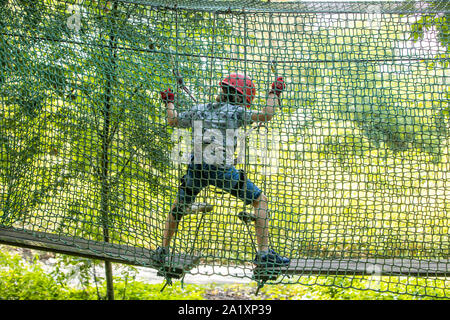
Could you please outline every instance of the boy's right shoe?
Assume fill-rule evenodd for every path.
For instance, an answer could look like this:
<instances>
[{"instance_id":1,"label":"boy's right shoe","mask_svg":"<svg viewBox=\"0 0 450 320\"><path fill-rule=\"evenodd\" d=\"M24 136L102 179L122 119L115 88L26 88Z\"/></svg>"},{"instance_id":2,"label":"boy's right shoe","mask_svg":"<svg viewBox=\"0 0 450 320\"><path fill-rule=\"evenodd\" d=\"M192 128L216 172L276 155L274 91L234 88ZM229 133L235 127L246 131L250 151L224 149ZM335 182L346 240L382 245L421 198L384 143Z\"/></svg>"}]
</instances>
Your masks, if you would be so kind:
<instances>
[{"instance_id":1,"label":"boy's right shoe","mask_svg":"<svg viewBox=\"0 0 450 320\"><path fill-rule=\"evenodd\" d=\"M279 268L286 267L290 264L290 259L286 257L279 256L273 249L270 249L266 252L258 252L254 260L254 264L258 267L267 268Z\"/></svg>"}]
</instances>

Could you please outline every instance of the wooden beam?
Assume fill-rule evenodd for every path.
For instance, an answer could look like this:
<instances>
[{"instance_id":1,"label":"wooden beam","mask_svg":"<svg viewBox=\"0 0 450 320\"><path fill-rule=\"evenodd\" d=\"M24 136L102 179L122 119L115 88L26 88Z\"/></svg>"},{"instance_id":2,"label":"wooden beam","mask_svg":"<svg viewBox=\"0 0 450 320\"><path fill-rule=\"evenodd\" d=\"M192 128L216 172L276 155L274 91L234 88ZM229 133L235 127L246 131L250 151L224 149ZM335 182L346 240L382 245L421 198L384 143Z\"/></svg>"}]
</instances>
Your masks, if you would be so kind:
<instances>
[{"instance_id":1,"label":"wooden beam","mask_svg":"<svg viewBox=\"0 0 450 320\"><path fill-rule=\"evenodd\" d=\"M358 259L340 258L330 259L308 258L293 259L287 268L277 268L273 271L277 274L308 275L378 275L401 276L422 276L445 277L450 276L450 259L420 259L408 258L386 259ZM124 245L91 240L75 237L70 237L34 231L26 231L10 228L0 228L0 243L34 249L84 257L126 264L148 267L158 269L159 267L151 258L155 252L149 249ZM171 269L188 271L199 264L201 258L182 254L175 254L165 259ZM257 273L264 274L265 270L260 268Z\"/></svg>"},{"instance_id":2,"label":"wooden beam","mask_svg":"<svg viewBox=\"0 0 450 320\"><path fill-rule=\"evenodd\" d=\"M284 269L282 273L302 275L314 274L327 275L331 274L342 275L378 275L401 276L441 276L443 277L450 276L450 260L446 259L438 260L406 258L388 259L382 259L378 258L370 259L350 259L346 258L340 259L293 259L288 268Z\"/></svg>"},{"instance_id":3,"label":"wooden beam","mask_svg":"<svg viewBox=\"0 0 450 320\"><path fill-rule=\"evenodd\" d=\"M144 248L84 239L83 238L62 236L54 234L32 231L26 231L10 228L4 228L0 227L0 243L16 246L45 251L49 251L63 254L72 255L118 263L140 266L149 267L157 269L160 266L151 258L156 254L154 250ZM200 258L183 254L173 254L166 258L171 267L187 271L198 265Z\"/></svg>"}]
</instances>

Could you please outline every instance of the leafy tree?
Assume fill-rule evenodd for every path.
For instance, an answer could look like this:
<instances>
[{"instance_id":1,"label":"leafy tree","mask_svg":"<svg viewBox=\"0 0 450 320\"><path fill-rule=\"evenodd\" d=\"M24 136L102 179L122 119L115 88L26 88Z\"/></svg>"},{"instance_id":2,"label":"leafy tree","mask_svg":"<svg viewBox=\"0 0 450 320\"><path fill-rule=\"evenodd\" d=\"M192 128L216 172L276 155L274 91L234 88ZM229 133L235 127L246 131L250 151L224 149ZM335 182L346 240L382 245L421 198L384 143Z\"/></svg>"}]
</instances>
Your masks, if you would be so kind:
<instances>
[{"instance_id":1,"label":"leafy tree","mask_svg":"<svg viewBox=\"0 0 450 320\"><path fill-rule=\"evenodd\" d=\"M442 70L427 70L422 62L409 59L396 50L397 43L405 41L403 37L409 30L404 27L399 30L398 18L381 19L378 28L367 27L363 19L358 27L347 28L343 25L310 33L308 48L309 55L319 51L328 62L319 72L322 79L313 85L320 94L316 99L315 118L324 120L331 119L335 121L352 121L360 131L346 132L345 140L336 141L334 137L325 138L324 151L336 154L341 160L352 154L362 154L370 149L359 134L359 132L370 142L373 148L387 148L395 153L410 150L418 150L429 154L434 162L441 159L441 152L449 135L447 103L444 98L445 90L439 82L434 80L436 76L443 78ZM417 79L428 88L426 92L413 89L411 79Z\"/></svg>"},{"instance_id":2,"label":"leafy tree","mask_svg":"<svg viewBox=\"0 0 450 320\"><path fill-rule=\"evenodd\" d=\"M1 143L2 149L1 182L7 192L2 193L2 217L9 225L19 218L20 212L40 212L35 224L47 225L50 213L56 217L52 224L52 230L81 236L87 232L90 238L126 239L129 235L136 238L136 231L151 233L152 238L159 235L148 228L149 213L167 203L175 185L173 167L169 158L173 143L170 139L171 131L165 124L165 111L160 102L159 91L177 84L171 70L176 69L189 81L201 85L198 94L209 91L203 80L212 75L204 68L197 68L202 64L201 55L214 54L211 50L220 50L220 43L212 49L209 45L213 36L227 33L225 20L206 13L179 11L168 11L164 14L144 5L115 1L104 2L86 1L77 6L77 1L29 0L1 1L2 11L0 54L0 89L3 104ZM152 215L152 219L164 219ZM199 45L189 46L194 41Z\"/></svg>"},{"instance_id":3,"label":"leafy tree","mask_svg":"<svg viewBox=\"0 0 450 320\"><path fill-rule=\"evenodd\" d=\"M40 24L43 18L43 3L19 1L13 5L7 1L1 1L0 6L1 23L0 28L0 95L2 103L1 121L2 127L0 134L0 180L5 192L2 192L1 206L2 214L0 218L2 224L9 225L16 220L24 218L32 210L47 200L55 191L66 183L69 175L61 164L47 165L36 165L36 161L39 157L43 159L56 152L55 145L46 139L45 132L52 127L50 123L58 121L59 117L57 113L45 112L46 104L52 95L62 97L66 83L65 73L62 67L54 64L48 59L36 59L34 55L37 50L42 50L44 54L47 49L34 36L40 32ZM23 26L22 32L18 31L17 25ZM33 37L27 41L22 38L28 36ZM15 9L21 14L14 13Z\"/></svg>"},{"instance_id":4,"label":"leafy tree","mask_svg":"<svg viewBox=\"0 0 450 320\"><path fill-rule=\"evenodd\" d=\"M427 0L423 1L407 0L406 3L412 5L417 2L426 3L430 9L441 13L426 13L419 15L411 26L411 38L414 42L423 39L425 32L435 29L437 35L437 39L446 50L446 53L441 55L440 57L447 60L442 61L444 62L446 67L448 66L449 50L450 42L449 26L450 14L450 4L448 1L438 0Z\"/></svg>"}]
</instances>

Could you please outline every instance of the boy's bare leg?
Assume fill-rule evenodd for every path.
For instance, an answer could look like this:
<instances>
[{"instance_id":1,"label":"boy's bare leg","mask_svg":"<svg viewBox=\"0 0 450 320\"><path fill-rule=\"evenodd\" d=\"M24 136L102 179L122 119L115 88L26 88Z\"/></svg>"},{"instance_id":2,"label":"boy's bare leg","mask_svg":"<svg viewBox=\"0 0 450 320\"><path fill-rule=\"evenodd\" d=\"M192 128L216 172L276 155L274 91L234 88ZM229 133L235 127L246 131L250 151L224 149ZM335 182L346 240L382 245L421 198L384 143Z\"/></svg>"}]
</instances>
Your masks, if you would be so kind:
<instances>
[{"instance_id":1,"label":"boy's bare leg","mask_svg":"<svg viewBox=\"0 0 450 320\"><path fill-rule=\"evenodd\" d=\"M267 251L269 248L269 240L268 201L267 197L262 193L253 203L256 218L255 225L255 229L257 242L259 251ZM171 240L178 227L178 222L172 214L170 211L167 218L163 235L162 247L168 248ZM172 207L172 211L178 203L175 201Z\"/></svg>"},{"instance_id":2,"label":"boy's bare leg","mask_svg":"<svg viewBox=\"0 0 450 320\"><path fill-rule=\"evenodd\" d=\"M172 207L171 212L168 214L163 235L162 247L164 248L168 248L171 240L178 227L178 223L172 213L172 212L177 204L176 200Z\"/></svg>"},{"instance_id":3,"label":"boy's bare leg","mask_svg":"<svg viewBox=\"0 0 450 320\"><path fill-rule=\"evenodd\" d=\"M269 248L269 240L268 217L268 201L267 197L262 193L253 203L256 218L255 225L256 237L259 251L267 251Z\"/></svg>"},{"instance_id":4,"label":"boy's bare leg","mask_svg":"<svg viewBox=\"0 0 450 320\"><path fill-rule=\"evenodd\" d=\"M172 206L170 213L168 214L163 234L163 238L162 247L164 248L168 248L171 240L174 234L178 228L179 220L177 221L173 214L173 212L177 206L177 200L175 200ZM187 210L183 213L200 213L209 212L213 210L213 206L205 203L195 203L187 207L184 207L183 210Z\"/></svg>"}]
</instances>

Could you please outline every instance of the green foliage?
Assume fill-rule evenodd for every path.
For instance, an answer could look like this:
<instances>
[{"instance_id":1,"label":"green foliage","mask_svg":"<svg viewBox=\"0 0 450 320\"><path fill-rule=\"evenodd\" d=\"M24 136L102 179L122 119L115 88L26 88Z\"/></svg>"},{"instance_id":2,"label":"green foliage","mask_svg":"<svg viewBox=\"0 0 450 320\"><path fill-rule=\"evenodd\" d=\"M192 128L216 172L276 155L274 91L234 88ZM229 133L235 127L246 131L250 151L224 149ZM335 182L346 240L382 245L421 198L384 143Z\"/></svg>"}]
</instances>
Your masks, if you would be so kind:
<instances>
[{"instance_id":1,"label":"green foliage","mask_svg":"<svg viewBox=\"0 0 450 320\"><path fill-rule=\"evenodd\" d=\"M204 300L203 294L206 291L204 286L188 284L181 285L179 282L175 282L172 286L167 287L164 291L161 292L162 284L148 284L137 281L133 281L128 283L118 280L115 285L115 293L118 299L127 300Z\"/></svg>"},{"instance_id":2,"label":"green foliage","mask_svg":"<svg viewBox=\"0 0 450 320\"><path fill-rule=\"evenodd\" d=\"M114 1L107 6L99 1L1 0L0 5L0 128L0 225L153 249L160 241L165 218L183 172L168 158L174 145L157 92L170 86L177 92L177 107L185 108L192 104L179 88L172 70L180 71L200 102L211 101L219 80L225 73L238 71L250 73L257 83L258 93L254 108L264 107L268 87L277 72L289 81L283 97L283 108L268 126L283 139L278 175L262 177L260 163L250 164L247 174L270 198L274 245L297 254L315 257L363 256L448 257L448 202L445 196L448 159L449 118L446 54L426 58L433 63L432 67L421 60L427 46L414 57L398 49L420 41L428 31L436 30L441 45L448 50L448 20L446 15L421 15L411 27L398 15L385 15L377 28L369 27L362 13L336 17L310 13L298 15L263 11L252 15L188 10L155 9L141 2ZM214 214L205 215L203 232L194 233L200 216L185 217L174 245L178 251L201 251L205 259L239 262L254 258L250 233L234 214L242 206L237 200L205 191L208 201L215 204ZM101 277L92 283L92 272L100 264L84 259L69 259L58 265L53 278L63 289L66 281L77 278L83 289L64 293L72 297L104 297ZM131 282L117 284L120 297L157 298L155 287L134 283L131 271L124 276ZM48 296L59 296L52 281L37 269L30 273L19 265L16 277L28 277L28 282L45 283L53 290ZM72 30L67 24L69 4L79 4L82 12L80 30ZM337 298L346 281L330 280L327 297ZM279 58L276 72L271 72L267 62ZM424 292L434 284L426 283L416 291ZM308 120L301 120L301 113L307 114Z\"/></svg>"},{"instance_id":3,"label":"green foliage","mask_svg":"<svg viewBox=\"0 0 450 320\"><path fill-rule=\"evenodd\" d=\"M213 283L205 285L181 284L178 280L161 292L162 284L149 284L136 280L136 270L126 269L119 276L115 277L115 300L203 300L213 298L226 299L230 298L260 300L398 300L444 298L449 293L439 289L444 285L433 282L442 282L446 280L432 280L423 278L409 279L394 277L384 277L380 278L360 277L351 279L347 277L320 277L316 278L306 277L301 281L305 285L268 284L261 289L259 295L255 296L256 284L234 284L218 285ZM18 255L12 255L3 250L0 254L0 300L93 300L104 299L106 290L104 279L100 277L95 278L90 271L98 262L86 259L75 258L66 256L58 256L58 263L49 271L43 269L39 263L39 256L35 256L31 263L27 263ZM80 281L81 288L76 288L73 284L75 279ZM436 288L432 288L433 283Z\"/></svg>"},{"instance_id":4,"label":"green foliage","mask_svg":"<svg viewBox=\"0 0 450 320\"><path fill-rule=\"evenodd\" d=\"M314 30L310 31L307 45L302 47L303 54L310 55L317 51L332 63L324 63L310 81L311 71L307 68L299 75L307 81L306 90L315 92L315 102L311 112L316 121L340 121L352 120L359 130L355 131L353 126L348 126L348 122L342 122L348 127L341 129L347 133L335 141L333 137L325 138L323 149L339 158L346 157L361 156L371 149L390 150L395 154L407 150L417 150L429 154L432 161L437 163L441 161L442 151L450 137L449 118L445 111L448 106L446 98L448 89L445 85L445 66L432 69L426 68L426 62L397 50L398 43L406 43L402 35L409 33L409 25L397 23L396 18L379 20L377 28L368 28L364 20L355 22L357 29L352 25L348 28L344 23L318 31ZM414 86L429 85L427 92L416 92ZM444 29L447 25L447 21L440 19L435 23ZM370 145L360 142L367 138Z\"/></svg>"},{"instance_id":5,"label":"green foliage","mask_svg":"<svg viewBox=\"0 0 450 320\"><path fill-rule=\"evenodd\" d=\"M87 259L76 258L65 256L60 256L56 265L50 271L44 270L38 261L37 255L31 263L25 263L19 255L13 255L0 250L0 300L96 300L105 298L106 286L104 278L90 274L94 266L100 263ZM120 300L178 300L182 299L201 300L205 289L200 286L190 285L181 286L179 281L161 293L161 285L146 284L135 280L134 271L126 267L115 280L115 299ZM75 288L73 284L74 280L78 280L82 288Z\"/></svg>"},{"instance_id":6,"label":"green foliage","mask_svg":"<svg viewBox=\"0 0 450 320\"><path fill-rule=\"evenodd\" d=\"M426 31L436 30L438 39L442 46L446 47L446 54L439 57L444 59L446 59L440 62L446 67L448 67L449 60L448 52L450 44L450 39L449 20L450 16L449 12L444 14L423 14L418 16L416 20L411 26L411 34L410 39L417 41L423 38ZM424 2L428 4L431 10L436 9L442 10L442 12L448 12L450 8L450 4L448 2L439 0L425 0ZM414 2L414 0L407 0L411 2Z\"/></svg>"},{"instance_id":7,"label":"green foliage","mask_svg":"<svg viewBox=\"0 0 450 320\"><path fill-rule=\"evenodd\" d=\"M190 81L203 78L211 74L196 67L200 63L199 53L224 48L218 43L213 49L208 45L214 33L226 39L227 26L223 19L210 19L207 13L184 13L178 17L178 29L169 28L173 13L161 19L150 19L155 13L144 6L120 3L106 7L94 2L24 1L2 1L0 49L0 96L2 104L1 120L6 130L1 133L0 183L6 190L0 204L0 217L2 224L10 226L23 220L32 212L50 212L59 218L54 223L59 231L81 236L87 232L93 237L101 240L111 225L123 230L109 235L116 238L126 237L123 215L144 203L151 212L168 198L173 190L172 177L174 167L169 158L172 144L157 92L168 85L176 87L171 70L176 67ZM70 3L78 5L82 13L80 31L70 30L67 21L71 14L67 9ZM145 228L145 217L134 215L135 228ZM206 38L199 47L186 45L190 40ZM55 202L66 202L65 214L60 214ZM87 214L92 218L84 221L82 216ZM149 20L139 20L148 14Z\"/></svg>"},{"instance_id":8,"label":"green foliage","mask_svg":"<svg viewBox=\"0 0 450 320\"><path fill-rule=\"evenodd\" d=\"M39 300L62 299L66 299L70 297L69 291L61 288L59 284L37 264L33 264L30 266L25 265L21 260L20 255L12 256L0 250L0 300Z\"/></svg>"}]
</instances>

